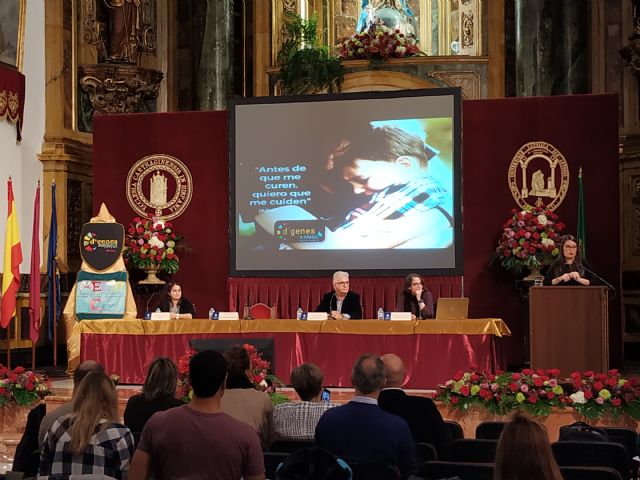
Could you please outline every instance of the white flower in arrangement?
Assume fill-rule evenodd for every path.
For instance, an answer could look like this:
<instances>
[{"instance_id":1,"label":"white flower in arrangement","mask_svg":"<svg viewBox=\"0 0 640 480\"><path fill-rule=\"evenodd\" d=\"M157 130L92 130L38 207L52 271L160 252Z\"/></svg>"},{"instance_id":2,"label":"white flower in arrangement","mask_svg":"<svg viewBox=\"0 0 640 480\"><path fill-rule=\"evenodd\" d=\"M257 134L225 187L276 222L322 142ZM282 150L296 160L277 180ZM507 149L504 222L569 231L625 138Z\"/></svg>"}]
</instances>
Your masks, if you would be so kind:
<instances>
[{"instance_id":1,"label":"white flower in arrangement","mask_svg":"<svg viewBox=\"0 0 640 480\"><path fill-rule=\"evenodd\" d=\"M555 245L555 241L552 239L546 238L542 238L541 240L541 244L546 247Z\"/></svg>"},{"instance_id":2,"label":"white flower in arrangement","mask_svg":"<svg viewBox=\"0 0 640 480\"><path fill-rule=\"evenodd\" d=\"M158 239L156 235L153 235L149 240L149 245L153 247L159 248L163 248L165 243Z\"/></svg>"},{"instance_id":3,"label":"white flower in arrangement","mask_svg":"<svg viewBox=\"0 0 640 480\"><path fill-rule=\"evenodd\" d=\"M570 397L573 402L574 403L579 404L583 404L587 402L583 391L578 391L578 392L571 394Z\"/></svg>"},{"instance_id":4,"label":"white flower in arrangement","mask_svg":"<svg viewBox=\"0 0 640 480\"><path fill-rule=\"evenodd\" d=\"M548 221L546 215L542 214L540 215L538 215L537 218L538 224L543 226L547 225Z\"/></svg>"}]
</instances>

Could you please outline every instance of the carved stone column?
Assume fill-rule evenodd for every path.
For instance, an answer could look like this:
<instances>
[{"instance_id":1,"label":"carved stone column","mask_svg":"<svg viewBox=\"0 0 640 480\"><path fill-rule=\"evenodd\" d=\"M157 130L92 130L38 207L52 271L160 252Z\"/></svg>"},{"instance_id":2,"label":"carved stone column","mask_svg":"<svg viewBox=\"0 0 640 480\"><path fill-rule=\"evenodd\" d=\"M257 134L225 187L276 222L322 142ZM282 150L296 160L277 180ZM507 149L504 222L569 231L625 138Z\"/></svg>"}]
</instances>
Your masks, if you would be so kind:
<instances>
[{"instance_id":1,"label":"carved stone column","mask_svg":"<svg viewBox=\"0 0 640 480\"><path fill-rule=\"evenodd\" d=\"M207 10L204 39L198 75L197 100L199 110L219 110L226 109L228 96L232 93L233 85L232 45L233 29L233 1L207 0Z\"/></svg>"},{"instance_id":2,"label":"carved stone column","mask_svg":"<svg viewBox=\"0 0 640 480\"><path fill-rule=\"evenodd\" d=\"M589 25L589 3L582 0L515 0L516 32L516 95L521 96L533 96L588 93L588 73L587 60Z\"/></svg>"}]
</instances>

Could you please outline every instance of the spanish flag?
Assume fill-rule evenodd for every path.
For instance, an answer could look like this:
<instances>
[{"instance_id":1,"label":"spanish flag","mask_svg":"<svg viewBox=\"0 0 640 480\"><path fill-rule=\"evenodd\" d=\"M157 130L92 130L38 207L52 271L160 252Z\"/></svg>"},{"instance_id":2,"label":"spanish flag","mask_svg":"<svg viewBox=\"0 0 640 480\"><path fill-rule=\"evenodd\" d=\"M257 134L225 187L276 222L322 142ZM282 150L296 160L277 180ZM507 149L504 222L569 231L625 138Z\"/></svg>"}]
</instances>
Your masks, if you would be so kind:
<instances>
[{"instance_id":1,"label":"spanish flag","mask_svg":"<svg viewBox=\"0 0 640 480\"><path fill-rule=\"evenodd\" d=\"M23 260L19 235L19 230L11 179L9 177L8 186L8 209L5 244L4 259L4 265L2 279L2 293L1 304L0 327L6 328L16 313L16 296L20 283L20 275L19 266Z\"/></svg>"}]
</instances>

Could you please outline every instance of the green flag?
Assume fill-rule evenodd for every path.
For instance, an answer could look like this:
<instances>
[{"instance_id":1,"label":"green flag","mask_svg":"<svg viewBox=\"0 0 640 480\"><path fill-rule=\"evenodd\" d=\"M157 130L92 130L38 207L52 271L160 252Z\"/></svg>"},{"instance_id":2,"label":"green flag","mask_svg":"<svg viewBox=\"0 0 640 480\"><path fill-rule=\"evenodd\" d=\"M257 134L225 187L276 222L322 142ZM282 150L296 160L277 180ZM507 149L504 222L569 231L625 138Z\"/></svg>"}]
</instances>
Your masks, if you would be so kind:
<instances>
[{"instance_id":1,"label":"green flag","mask_svg":"<svg viewBox=\"0 0 640 480\"><path fill-rule=\"evenodd\" d=\"M578 180L578 207L577 234L578 246L581 257L586 259L586 236L585 213L583 183L582 169L580 166Z\"/></svg>"}]
</instances>

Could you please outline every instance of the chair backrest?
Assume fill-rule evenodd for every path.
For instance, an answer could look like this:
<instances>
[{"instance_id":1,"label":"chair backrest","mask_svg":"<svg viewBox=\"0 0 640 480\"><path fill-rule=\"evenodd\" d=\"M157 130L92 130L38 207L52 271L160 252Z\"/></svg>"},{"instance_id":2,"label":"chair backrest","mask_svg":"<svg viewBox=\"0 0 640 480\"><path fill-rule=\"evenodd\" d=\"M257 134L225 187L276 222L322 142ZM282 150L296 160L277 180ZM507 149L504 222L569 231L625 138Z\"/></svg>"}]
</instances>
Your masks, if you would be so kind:
<instances>
[{"instance_id":1,"label":"chair backrest","mask_svg":"<svg viewBox=\"0 0 640 480\"><path fill-rule=\"evenodd\" d=\"M278 467L290 454L281 452L263 452L264 463L265 471L265 477L268 479L272 479L276 478L276 471Z\"/></svg>"},{"instance_id":2,"label":"chair backrest","mask_svg":"<svg viewBox=\"0 0 640 480\"><path fill-rule=\"evenodd\" d=\"M556 442L551 445L554 456L559 466L583 466L608 467L617 470L623 478L628 478L630 470L630 462L628 454L625 447L618 443L597 441L593 442L582 441L576 442L563 441Z\"/></svg>"},{"instance_id":3,"label":"chair backrest","mask_svg":"<svg viewBox=\"0 0 640 480\"><path fill-rule=\"evenodd\" d=\"M263 319L276 319L276 314L277 308L275 305L270 308L267 304L261 303L257 303L251 306L246 305L244 309L244 318Z\"/></svg>"},{"instance_id":4,"label":"chair backrest","mask_svg":"<svg viewBox=\"0 0 640 480\"><path fill-rule=\"evenodd\" d=\"M614 469L606 467L577 467L561 466L560 469L563 479L564 480L623 480L623 477Z\"/></svg>"},{"instance_id":5,"label":"chair backrest","mask_svg":"<svg viewBox=\"0 0 640 480\"><path fill-rule=\"evenodd\" d=\"M419 475L428 480L432 480L455 477L458 477L463 480L493 480L494 465L491 463L464 463L441 461L431 461L423 464L420 468Z\"/></svg>"},{"instance_id":6,"label":"chair backrest","mask_svg":"<svg viewBox=\"0 0 640 480\"><path fill-rule=\"evenodd\" d=\"M352 470L344 461L328 451L317 447L310 447L299 450L287 456L285 460L277 467L275 477L266 477L279 480L352 480Z\"/></svg>"},{"instance_id":7,"label":"chair backrest","mask_svg":"<svg viewBox=\"0 0 640 480\"><path fill-rule=\"evenodd\" d=\"M464 432L461 426L458 422L450 420L445 420L444 425L446 433L446 443L448 444L455 440L464 438Z\"/></svg>"},{"instance_id":8,"label":"chair backrest","mask_svg":"<svg viewBox=\"0 0 640 480\"><path fill-rule=\"evenodd\" d=\"M607 432L609 441L622 444L626 448L630 458L637 456L637 446L638 436L637 432L628 428L618 427L599 427Z\"/></svg>"},{"instance_id":9,"label":"chair backrest","mask_svg":"<svg viewBox=\"0 0 640 480\"><path fill-rule=\"evenodd\" d=\"M500 435L506 424L506 422L482 422L476 427L475 436L476 439L486 439L495 440L499 439Z\"/></svg>"},{"instance_id":10,"label":"chair backrest","mask_svg":"<svg viewBox=\"0 0 640 480\"><path fill-rule=\"evenodd\" d=\"M304 448L313 447L315 441L311 440L279 440L272 443L269 449L271 452L275 452L292 453Z\"/></svg>"},{"instance_id":11,"label":"chair backrest","mask_svg":"<svg viewBox=\"0 0 640 480\"><path fill-rule=\"evenodd\" d=\"M438 457L436 449L432 444L428 443L421 442L416 444L416 459L418 466L425 462L438 460Z\"/></svg>"},{"instance_id":12,"label":"chair backrest","mask_svg":"<svg viewBox=\"0 0 640 480\"><path fill-rule=\"evenodd\" d=\"M495 459L497 444L497 440L477 439L459 439L452 442L449 447L449 453L450 457L448 460L456 462L489 463L493 463Z\"/></svg>"},{"instance_id":13,"label":"chair backrest","mask_svg":"<svg viewBox=\"0 0 640 480\"><path fill-rule=\"evenodd\" d=\"M349 465L353 472L353 480L398 480L401 478L399 470L393 465L367 463L349 462Z\"/></svg>"}]
</instances>

